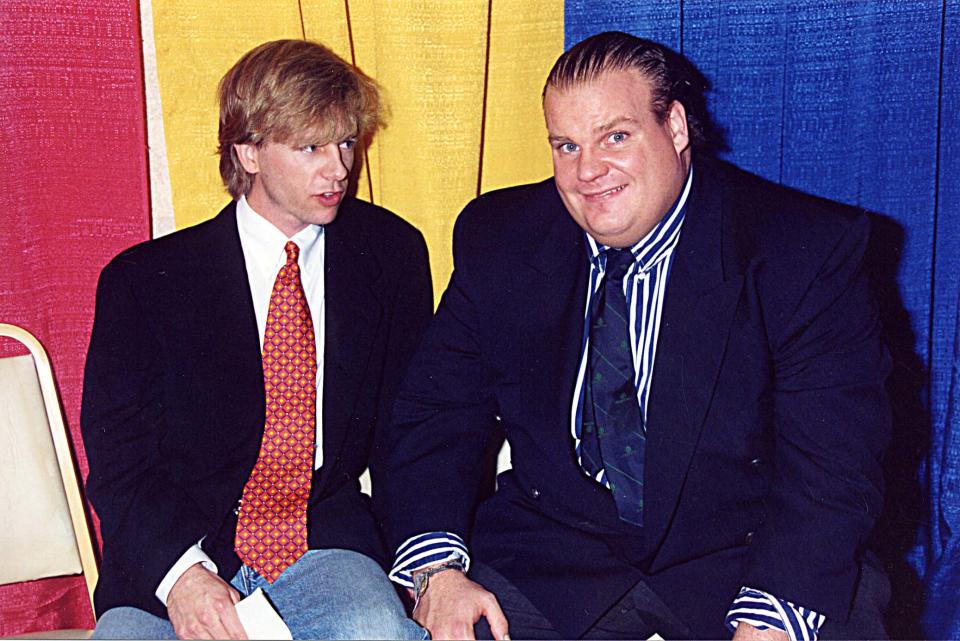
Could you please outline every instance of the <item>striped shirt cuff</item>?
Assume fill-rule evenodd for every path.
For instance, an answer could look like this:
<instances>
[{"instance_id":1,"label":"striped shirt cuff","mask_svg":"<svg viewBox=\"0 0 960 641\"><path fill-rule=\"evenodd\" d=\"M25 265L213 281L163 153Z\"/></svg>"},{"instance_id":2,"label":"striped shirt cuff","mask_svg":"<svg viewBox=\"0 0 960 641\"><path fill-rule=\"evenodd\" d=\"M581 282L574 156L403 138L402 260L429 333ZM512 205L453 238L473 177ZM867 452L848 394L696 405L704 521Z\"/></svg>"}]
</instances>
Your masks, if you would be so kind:
<instances>
[{"instance_id":1,"label":"striped shirt cuff","mask_svg":"<svg viewBox=\"0 0 960 641\"><path fill-rule=\"evenodd\" d=\"M729 610L725 620L727 628L733 632L740 622L745 622L759 629L778 629L785 632L791 641L816 641L819 630L825 620L824 616L762 591L747 587L743 587Z\"/></svg>"},{"instance_id":2,"label":"striped shirt cuff","mask_svg":"<svg viewBox=\"0 0 960 641\"><path fill-rule=\"evenodd\" d=\"M417 570L449 560L458 559L463 563L465 571L469 569L470 557L463 539L459 536L450 532L436 531L420 534L410 538L398 547L395 561L389 575L390 580L404 587L413 589L412 573Z\"/></svg>"}]
</instances>

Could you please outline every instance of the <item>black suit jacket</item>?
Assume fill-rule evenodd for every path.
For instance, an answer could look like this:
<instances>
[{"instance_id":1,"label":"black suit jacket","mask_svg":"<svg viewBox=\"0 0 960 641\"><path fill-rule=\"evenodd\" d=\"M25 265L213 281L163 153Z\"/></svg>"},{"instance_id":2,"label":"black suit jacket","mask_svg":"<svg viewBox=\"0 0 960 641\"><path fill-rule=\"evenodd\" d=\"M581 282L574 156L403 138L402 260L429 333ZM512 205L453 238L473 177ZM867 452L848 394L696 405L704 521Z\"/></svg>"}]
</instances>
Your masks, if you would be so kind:
<instances>
[{"instance_id":1,"label":"black suit jacket","mask_svg":"<svg viewBox=\"0 0 960 641\"><path fill-rule=\"evenodd\" d=\"M763 589L831 617L846 618L858 574L858 554L881 508L880 455L888 440L889 420L883 384L889 366L862 262L869 229L862 213L776 186L721 162L697 157L691 194L666 293L649 404L644 529L619 522L610 493L583 475L576 463L570 431L571 400L579 361L589 265L581 231L566 212L552 180L484 195L469 205L458 220L454 240L455 271L403 387L395 409L390 462L389 542L394 545L419 532L443 530L467 534L474 558L494 567L521 589L565 637L577 637L642 577L700 639L726 636L722 618L742 584ZM511 446L513 470L499 476L497 492L476 509L481 454L499 421Z\"/></svg>"},{"instance_id":2,"label":"black suit jacket","mask_svg":"<svg viewBox=\"0 0 960 641\"><path fill-rule=\"evenodd\" d=\"M101 521L103 544L102 572L95 596L98 612L128 604L165 617L165 609L153 593L166 573L186 549L204 537L203 548L217 564L220 575L229 581L241 564L233 551L236 505L257 458L264 425L264 392L257 324L236 223L235 204L228 205L215 219L124 251L104 269L99 282L94 326L86 366L81 423L90 470L86 488ZM383 450L381 438L401 376L433 309L426 243L418 231L386 210L350 198L342 204L336 220L325 228L325 329L322 416L323 466L314 474L308 519L309 547L353 549L384 563L387 555L367 497L360 492L358 478L369 462L375 486L379 484Z\"/></svg>"}]
</instances>

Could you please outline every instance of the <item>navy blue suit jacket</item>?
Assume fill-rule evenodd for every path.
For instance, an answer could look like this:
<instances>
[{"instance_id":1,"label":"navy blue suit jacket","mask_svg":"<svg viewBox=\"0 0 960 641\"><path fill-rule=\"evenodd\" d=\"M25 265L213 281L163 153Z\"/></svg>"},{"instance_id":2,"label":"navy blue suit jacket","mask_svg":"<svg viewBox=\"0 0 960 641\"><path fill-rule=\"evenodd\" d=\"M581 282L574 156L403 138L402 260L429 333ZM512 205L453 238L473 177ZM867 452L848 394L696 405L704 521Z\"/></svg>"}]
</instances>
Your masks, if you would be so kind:
<instances>
[{"instance_id":1,"label":"navy blue suit jacket","mask_svg":"<svg viewBox=\"0 0 960 641\"><path fill-rule=\"evenodd\" d=\"M233 548L237 503L258 454L264 426L264 393L258 330L236 223L235 204L228 205L215 219L124 251L104 269L99 282L94 326L86 365L81 423L90 470L86 488L102 523L103 563L95 597L98 612L128 604L166 617L165 609L153 593L166 573L187 548L205 536L203 548L217 564L220 575L228 581L240 567ZM432 295L426 247L420 232L388 211L350 198L342 203L336 220L325 228L325 301L324 386L322 404L324 463L314 474L308 518L309 547L354 549L385 564L387 556L368 498L360 492L358 478L369 462L375 486L379 483L385 425L401 376L432 313Z\"/></svg>"},{"instance_id":2,"label":"navy blue suit jacket","mask_svg":"<svg viewBox=\"0 0 960 641\"><path fill-rule=\"evenodd\" d=\"M642 577L700 639L725 636L723 617L742 584L760 588L831 617L846 618L858 574L858 555L882 506L880 457L890 432L884 385L888 364L862 261L868 238L867 218L858 212L777 186L718 161L696 158L692 191L666 294L649 404L644 529L619 522L610 493L583 475L576 463L570 431L571 400L579 361L589 265L581 231L564 208L552 180L488 194L472 202L459 217L454 237L455 272L400 392L391 435L388 541L393 546L421 531L445 530L467 535L473 557L493 567L517 585L567 638L580 635ZM497 492L476 508L482 454L499 421L511 447L513 469L499 477Z\"/></svg>"}]
</instances>

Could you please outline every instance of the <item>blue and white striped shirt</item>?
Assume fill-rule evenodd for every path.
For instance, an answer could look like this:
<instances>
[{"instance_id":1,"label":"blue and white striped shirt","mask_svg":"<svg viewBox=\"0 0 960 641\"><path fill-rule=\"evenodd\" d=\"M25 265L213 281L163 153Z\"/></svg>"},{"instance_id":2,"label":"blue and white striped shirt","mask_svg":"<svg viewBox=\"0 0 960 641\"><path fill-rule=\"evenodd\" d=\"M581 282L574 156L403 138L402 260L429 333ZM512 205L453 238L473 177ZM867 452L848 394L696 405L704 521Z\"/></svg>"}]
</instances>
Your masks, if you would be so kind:
<instances>
[{"instance_id":1,"label":"blue and white striped shirt","mask_svg":"<svg viewBox=\"0 0 960 641\"><path fill-rule=\"evenodd\" d=\"M686 202L692 182L691 169L680 196L671 211L643 238L630 248L635 260L625 275L623 285L629 316L630 340L635 376L634 383L644 431L646 427L647 405L650 391L664 297L673 254L678 242L684 218ZM584 382L589 350L589 323L587 319L593 297L602 285L606 264L606 247L585 233L584 235L591 264L591 270L584 312L585 319L581 347L581 359L575 386L571 411L571 429L578 463L581 463L581 428ZM596 473L594 480L609 488L604 469Z\"/></svg>"},{"instance_id":2,"label":"blue and white striped shirt","mask_svg":"<svg viewBox=\"0 0 960 641\"><path fill-rule=\"evenodd\" d=\"M779 629L785 631L790 641L816 641L819 630L825 621L825 617L813 611L759 590L743 587L728 612L725 622L729 630L734 630L740 622L745 622L759 629Z\"/></svg>"},{"instance_id":3,"label":"blue and white striped shirt","mask_svg":"<svg viewBox=\"0 0 960 641\"><path fill-rule=\"evenodd\" d=\"M647 405L653 376L663 303L674 252L681 234L686 204L693 181L692 167L680 195L670 212L642 239L630 248L636 260L626 273L623 284L630 316L631 342L635 373L635 386L642 420L646 429ZM786 632L791 641L814 641L825 617L756 589L743 587L727 614L726 624L732 631L742 620L759 629L777 628ZM468 567L470 558L464 540L455 534L446 532L429 532L412 537L399 546L389 578L395 582L409 588L413 587L412 572L448 560L458 558ZM572 401L570 417L571 431L578 463L581 456L581 408L584 393L583 382L588 358L589 324L585 322L581 346L581 358ZM587 250L591 263L589 283L584 309L584 318L589 314L591 300L601 286L606 262L605 247L585 233ZM594 480L608 487L604 471L600 469Z\"/></svg>"},{"instance_id":4,"label":"blue and white striped shirt","mask_svg":"<svg viewBox=\"0 0 960 641\"><path fill-rule=\"evenodd\" d=\"M459 559L464 563L464 569L468 571L470 558L466 545L462 538L454 533L435 531L417 535L406 540L397 550L394 564L388 576L391 580L407 588L413 588L412 572L431 566L448 560Z\"/></svg>"}]
</instances>

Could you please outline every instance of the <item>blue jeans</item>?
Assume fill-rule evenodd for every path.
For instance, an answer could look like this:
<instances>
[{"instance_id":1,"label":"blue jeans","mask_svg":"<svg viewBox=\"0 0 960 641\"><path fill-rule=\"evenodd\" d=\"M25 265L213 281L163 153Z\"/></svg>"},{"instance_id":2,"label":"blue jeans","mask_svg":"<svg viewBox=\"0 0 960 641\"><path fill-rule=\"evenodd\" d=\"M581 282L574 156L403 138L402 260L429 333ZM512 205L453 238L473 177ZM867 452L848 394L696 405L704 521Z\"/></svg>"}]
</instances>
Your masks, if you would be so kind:
<instances>
[{"instance_id":1,"label":"blue jeans","mask_svg":"<svg viewBox=\"0 0 960 641\"><path fill-rule=\"evenodd\" d=\"M230 582L244 597L260 587L265 592L289 628L294 639L393 639L420 640L428 638L424 629L406 617L403 606L381 567L368 557L353 551L334 549L330 550L310 550L271 585L257 573L244 565ZM93 639L177 639L170 621L133 607L119 607L109 610L98 620Z\"/></svg>"}]
</instances>

